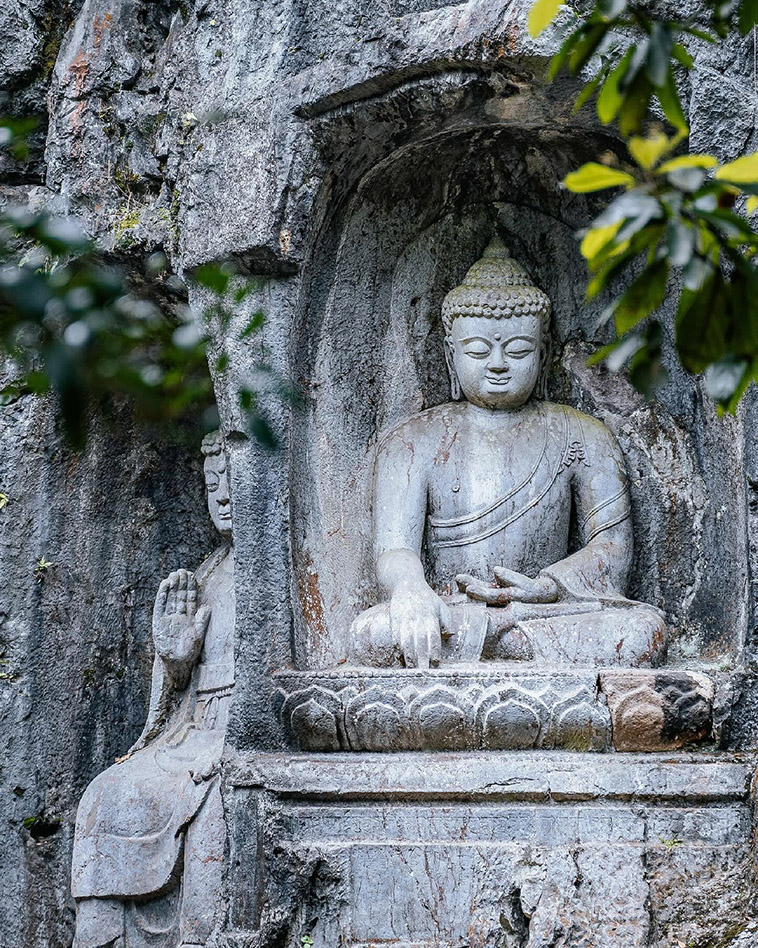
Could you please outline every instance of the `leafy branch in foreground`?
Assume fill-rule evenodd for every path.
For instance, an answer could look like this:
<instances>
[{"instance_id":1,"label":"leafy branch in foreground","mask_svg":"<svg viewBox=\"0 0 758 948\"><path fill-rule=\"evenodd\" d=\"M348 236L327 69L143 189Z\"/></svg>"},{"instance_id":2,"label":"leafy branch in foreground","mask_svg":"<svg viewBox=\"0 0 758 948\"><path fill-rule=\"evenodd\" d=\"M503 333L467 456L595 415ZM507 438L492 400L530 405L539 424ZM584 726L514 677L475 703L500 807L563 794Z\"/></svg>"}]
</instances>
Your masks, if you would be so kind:
<instances>
[{"instance_id":1,"label":"leafy branch in foreground","mask_svg":"<svg viewBox=\"0 0 758 948\"><path fill-rule=\"evenodd\" d=\"M618 339L595 356L594 361L611 356L611 366L631 359L632 381L647 394L666 378L660 363L660 325L648 318L663 304L672 271L680 273L674 285L678 294L675 343L682 365L692 373L706 372L706 385L710 395L723 406L733 410L751 379L758 377L758 272L753 264L758 236L734 207L740 195L746 195L749 209L758 207L758 155L751 155L721 166L709 155L670 156L675 140L658 131L645 138L631 137L628 149L636 164L625 168L589 163L566 177L565 186L575 192L585 193L620 186L624 188L584 232L581 247L592 277L587 289L588 299L594 298L631 264L637 276L606 309L606 317L613 319Z\"/></svg>"},{"instance_id":2,"label":"leafy branch in foreground","mask_svg":"<svg viewBox=\"0 0 758 948\"><path fill-rule=\"evenodd\" d=\"M758 380L758 272L754 263L758 237L750 222L737 210L743 197L748 214L758 209L758 152L721 166L712 154L675 155L689 133L674 71L693 67L693 59L681 40L691 38L716 43L735 27L744 35L758 22L758 0L727 2L705 1L700 16L677 21L656 16L654 4L637 4L622 0L596 0L586 17L581 17L551 61L549 74L552 79L565 67L575 77L599 61L599 68L577 97L575 110L594 97L598 118L605 124L616 122L628 148L629 162L622 164L612 155L586 165L565 177L564 186L578 193L624 188L582 234L582 250L591 274L586 297L592 299L623 275L633 273L633 281L607 306L605 317L613 320L617 339L594 356L616 369L628 362L632 383L648 395L667 378L661 363L662 326L652 316L666 298L672 272L678 273L675 348L682 365L691 373L705 373L707 391L721 407L733 411L751 380ZM560 0L535 0L529 15L529 27L535 36L553 20L561 8ZM675 133L671 137L654 126L644 133L655 98Z\"/></svg>"},{"instance_id":3,"label":"leafy branch in foreground","mask_svg":"<svg viewBox=\"0 0 758 948\"><path fill-rule=\"evenodd\" d=\"M694 62L682 40L689 37L713 43L724 37L734 20L742 34L748 33L758 19L758 0L744 0L740 3L706 0L701 11L709 20L710 28L703 29L700 18L692 16L680 21L656 16L654 3L632 3L627 0L597 0L590 12L578 20L551 61L548 75L551 80L565 67L572 76L579 76L600 52L601 67L578 96L575 108L580 108L595 94L598 117L605 125L617 120L623 136L639 133L655 97L667 119L679 133L686 136L688 129L676 86L675 69L677 65L690 70ZM537 0L530 9L529 28L535 36L549 25L563 6L562 0Z\"/></svg>"},{"instance_id":4,"label":"leafy branch in foreground","mask_svg":"<svg viewBox=\"0 0 758 948\"><path fill-rule=\"evenodd\" d=\"M70 218L12 208L0 214L0 351L12 378L0 392L0 405L27 394L57 393L66 437L78 449L86 443L92 403L114 396L126 397L141 417L159 422L185 419L208 431L218 422L207 354L212 336L225 339L236 313L255 288L255 282L239 277L228 263L200 266L187 281L205 289L209 301L199 313L187 305L187 284L169 271L166 257L158 252L148 257L137 289L134 276L107 259ZM268 445L275 443L270 427L257 406L257 390L252 385L240 387L237 396L253 435ZM263 327L263 314L257 311L237 335L248 341ZM221 374L228 368L229 358L224 350L215 359L214 370Z\"/></svg>"}]
</instances>

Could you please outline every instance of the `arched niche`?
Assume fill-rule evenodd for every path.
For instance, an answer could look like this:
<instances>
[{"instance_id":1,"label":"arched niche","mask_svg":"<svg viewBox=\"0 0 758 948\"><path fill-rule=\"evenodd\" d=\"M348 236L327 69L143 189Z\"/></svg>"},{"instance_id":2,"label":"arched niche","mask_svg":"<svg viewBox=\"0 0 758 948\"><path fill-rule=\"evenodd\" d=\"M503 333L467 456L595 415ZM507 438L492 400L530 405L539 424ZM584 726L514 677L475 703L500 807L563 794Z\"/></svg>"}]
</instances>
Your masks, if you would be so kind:
<instances>
[{"instance_id":1,"label":"arched niche","mask_svg":"<svg viewBox=\"0 0 758 948\"><path fill-rule=\"evenodd\" d=\"M336 665L345 659L349 625L360 610L377 601L372 550L372 463L377 436L410 414L450 399L442 346L441 301L481 253L495 228L553 302L551 396L603 418L620 438L630 468L637 544L632 594L664 608L677 629L670 654L675 662L721 661L739 650L745 626L743 567L730 570L727 593L718 589L713 569L718 560L708 545L716 539L739 547L744 502L739 489L730 492L735 522L718 526L710 518L724 489L719 470L739 475L734 426L715 432L697 386L687 376L676 376L660 404L646 406L624 379L586 368L587 342L605 341L597 322L602 304L587 305L583 298L586 273L575 232L592 217L588 201L559 187L564 176L608 143L566 130L495 124L439 133L395 149L372 168L345 197L331 192L304 276L302 296L291 347L293 376L302 384L306 403L293 422L290 496L295 665L302 668Z\"/></svg>"}]
</instances>

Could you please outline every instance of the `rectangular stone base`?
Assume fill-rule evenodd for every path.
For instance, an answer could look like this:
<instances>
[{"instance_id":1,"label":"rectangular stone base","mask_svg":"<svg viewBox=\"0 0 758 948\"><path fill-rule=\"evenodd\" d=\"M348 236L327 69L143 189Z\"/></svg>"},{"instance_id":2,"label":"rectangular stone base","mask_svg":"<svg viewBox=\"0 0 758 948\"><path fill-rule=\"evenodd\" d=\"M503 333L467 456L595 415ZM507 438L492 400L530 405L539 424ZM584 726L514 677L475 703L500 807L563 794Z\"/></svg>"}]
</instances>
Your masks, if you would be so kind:
<instances>
[{"instance_id":1,"label":"rectangular stone base","mask_svg":"<svg viewBox=\"0 0 758 948\"><path fill-rule=\"evenodd\" d=\"M232 836L231 921L230 945L301 944L309 936L317 948L341 945L454 948L593 945L614 948L672 944L675 931L702 924L703 889L693 893L694 878L735 895L747 877L751 856L750 765L732 758L701 755L607 755L523 753L271 754L233 762L226 794Z\"/></svg>"}]
</instances>

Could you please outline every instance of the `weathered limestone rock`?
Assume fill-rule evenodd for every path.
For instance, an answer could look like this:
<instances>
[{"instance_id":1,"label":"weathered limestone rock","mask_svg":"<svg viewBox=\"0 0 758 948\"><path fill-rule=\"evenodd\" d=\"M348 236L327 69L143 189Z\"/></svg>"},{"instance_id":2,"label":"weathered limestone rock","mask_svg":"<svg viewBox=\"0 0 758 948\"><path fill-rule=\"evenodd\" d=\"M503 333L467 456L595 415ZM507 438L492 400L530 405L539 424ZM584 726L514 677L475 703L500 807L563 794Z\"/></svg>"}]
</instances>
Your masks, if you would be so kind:
<instances>
[{"instance_id":1,"label":"weathered limestone rock","mask_svg":"<svg viewBox=\"0 0 758 948\"><path fill-rule=\"evenodd\" d=\"M534 948L671 945L684 917L692 917L693 894L684 881L687 863L702 873L740 872L749 866L750 766L703 757L489 754L335 755L260 755L230 773L229 807L238 818L254 799L256 816L263 830L256 847L232 852L239 887L254 873L260 886L253 900L240 907L229 945L248 945L244 931L254 921L265 943L294 941L306 933L317 944L434 944ZM677 890L677 905L650 920L649 903L660 905Z\"/></svg>"},{"instance_id":2,"label":"weathered limestone rock","mask_svg":"<svg viewBox=\"0 0 758 948\"><path fill-rule=\"evenodd\" d=\"M758 567L758 403L751 393L738 417L718 420L701 388L666 357L672 380L654 405L642 401L623 378L586 365L587 353L607 340L597 318L605 302L583 303L584 265L574 236L593 210L592 200L559 189L565 173L617 144L586 110L574 116L567 83L546 87L543 78L555 35L533 44L525 32L526 2L198 0L193 3L91 0L66 6L57 27L76 17L57 55L36 3L5 5L31 26L8 48L5 99L41 106L49 81L36 64L54 51L44 166L40 134L30 166L4 187L0 198L44 195L71 209L122 258L162 247L178 270L230 256L262 282L239 321L261 307L267 318L262 340L281 372L304 394L299 406L271 406L283 443L275 455L246 440L233 384L256 369L257 348L232 340L233 366L216 384L229 451L235 514L236 684L222 772L229 855L215 940L220 944L299 947L307 934L322 948L339 943L473 945L631 947L745 948L756 938L748 781L758 740L754 576ZM374 579L371 517L372 467L378 433L449 400L441 310L444 297L480 256L495 230L553 303L547 398L603 422L625 456L635 543L626 594L662 610L671 631L667 664L643 678L607 678L604 667L464 673L342 669L352 619L383 596ZM88 783L133 742L143 721L153 656L149 611L158 579L211 549L209 531L197 518L199 480L187 452L121 426L114 437L99 429L88 457L76 461L62 450L47 403L22 399L0 420L0 488L11 500L0 516L0 572L10 580L0 591L0 638L10 677L0 681L0 712L7 739L0 806L11 830L0 842L7 891L0 909L0 932L10 945L68 948L74 931L68 876L76 802ZM717 50L693 45L692 144L731 158L756 147L751 36ZM631 754L617 747L670 748L686 739L702 742L702 753ZM42 554L55 563L39 580L33 569Z\"/></svg>"}]
</instances>

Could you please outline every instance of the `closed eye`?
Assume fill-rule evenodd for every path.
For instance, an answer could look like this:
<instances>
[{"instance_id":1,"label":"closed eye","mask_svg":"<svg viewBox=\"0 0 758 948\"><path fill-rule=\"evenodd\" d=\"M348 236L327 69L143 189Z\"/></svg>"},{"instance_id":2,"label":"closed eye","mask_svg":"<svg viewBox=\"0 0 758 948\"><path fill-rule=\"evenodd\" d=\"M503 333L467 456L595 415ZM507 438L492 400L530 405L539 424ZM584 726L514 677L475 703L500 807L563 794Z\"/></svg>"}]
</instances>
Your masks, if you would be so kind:
<instances>
[{"instance_id":1,"label":"closed eye","mask_svg":"<svg viewBox=\"0 0 758 948\"><path fill-rule=\"evenodd\" d=\"M522 359L533 354L535 350L534 347L522 347L518 348L510 348L506 349L506 354L510 357L518 359Z\"/></svg>"},{"instance_id":2,"label":"closed eye","mask_svg":"<svg viewBox=\"0 0 758 948\"><path fill-rule=\"evenodd\" d=\"M486 357L490 354L492 347L490 343L486 340L481 338L472 338L467 340L463 340L463 351L465 355L480 359Z\"/></svg>"}]
</instances>

